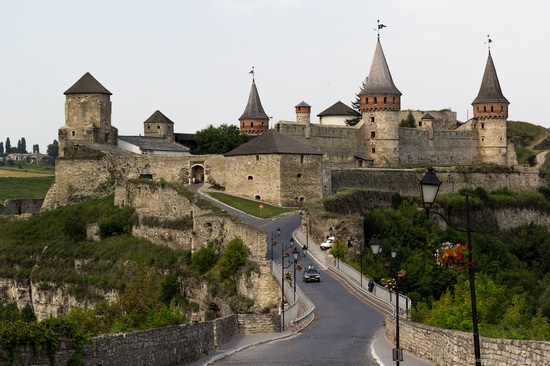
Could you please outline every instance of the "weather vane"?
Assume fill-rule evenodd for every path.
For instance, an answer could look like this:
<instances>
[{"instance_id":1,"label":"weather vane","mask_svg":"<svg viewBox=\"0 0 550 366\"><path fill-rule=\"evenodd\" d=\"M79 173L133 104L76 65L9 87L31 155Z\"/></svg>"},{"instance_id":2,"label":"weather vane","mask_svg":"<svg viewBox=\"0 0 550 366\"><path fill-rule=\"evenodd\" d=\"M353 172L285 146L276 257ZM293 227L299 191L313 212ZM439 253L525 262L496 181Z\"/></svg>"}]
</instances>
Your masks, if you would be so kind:
<instances>
[{"instance_id":1,"label":"weather vane","mask_svg":"<svg viewBox=\"0 0 550 366\"><path fill-rule=\"evenodd\" d=\"M380 29L384 28L387 26L385 25L380 23L380 20L377 20L378 26L377 24L377 29L375 29L377 32L378 39L380 36Z\"/></svg>"},{"instance_id":2,"label":"weather vane","mask_svg":"<svg viewBox=\"0 0 550 366\"><path fill-rule=\"evenodd\" d=\"M492 43L492 39L490 39L490 35L487 35L487 41L488 42L484 43L488 45L488 50L490 53L490 43Z\"/></svg>"},{"instance_id":3,"label":"weather vane","mask_svg":"<svg viewBox=\"0 0 550 366\"><path fill-rule=\"evenodd\" d=\"M254 66L252 66L252 70L248 73L251 74L252 74L253 78L253 82L255 82L254 73L255 75Z\"/></svg>"}]
</instances>

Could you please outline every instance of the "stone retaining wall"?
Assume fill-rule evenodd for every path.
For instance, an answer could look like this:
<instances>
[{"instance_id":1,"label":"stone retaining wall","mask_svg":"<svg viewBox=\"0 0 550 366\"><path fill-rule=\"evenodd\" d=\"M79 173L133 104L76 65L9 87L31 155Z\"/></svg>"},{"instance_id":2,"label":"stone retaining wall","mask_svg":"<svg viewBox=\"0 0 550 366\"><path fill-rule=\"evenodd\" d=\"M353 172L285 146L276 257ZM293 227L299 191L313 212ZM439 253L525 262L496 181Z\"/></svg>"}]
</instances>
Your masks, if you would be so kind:
<instances>
[{"instance_id":1,"label":"stone retaining wall","mask_svg":"<svg viewBox=\"0 0 550 366\"><path fill-rule=\"evenodd\" d=\"M438 366L445 366L450 365L457 366L474 364L473 334L452 330L433 327L400 319L400 348L422 359L427 360ZM505 339L496 339L480 337L480 350L483 366L520 365L550 365L550 342L532 341L524 341ZM394 316L387 316L385 323L386 336L390 343L395 344L395 320Z\"/></svg>"},{"instance_id":2,"label":"stone retaining wall","mask_svg":"<svg viewBox=\"0 0 550 366\"><path fill-rule=\"evenodd\" d=\"M44 200L42 199L9 199L4 201L0 201L0 215L18 215L30 213L39 213Z\"/></svg>"}]
</instances>

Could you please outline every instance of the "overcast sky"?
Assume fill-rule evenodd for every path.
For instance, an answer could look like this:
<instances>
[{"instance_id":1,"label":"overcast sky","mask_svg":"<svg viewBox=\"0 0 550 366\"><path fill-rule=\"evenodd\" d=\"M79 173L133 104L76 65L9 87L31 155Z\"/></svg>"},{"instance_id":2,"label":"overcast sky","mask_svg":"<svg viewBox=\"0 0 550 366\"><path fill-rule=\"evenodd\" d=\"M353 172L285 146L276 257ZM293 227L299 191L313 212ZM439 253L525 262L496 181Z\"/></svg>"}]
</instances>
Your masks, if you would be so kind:
<instances>
[{"instance_id":1,"label":"overcast sky","mask_svg":"<svg viewBox=\"0 0 550 366\"><path fill-rule=\"evenodd\" d=\"M249 70L255 66L256 83L264 109L274 122L281 120L295 120L294 106L303 100L312 106L312 121L318 122L316 115L339 100L350 106L369 72L377 37L377 19L387 27L381 30L381 41L395 84L402 93L402 109L436 110L450 108L458 113L458 119L463 121L472 116L471 103L477 95L487 59L487 34L492 39L491 50L503 93L510 102L509 120L519 120L550 127L548 113L550 78L550 0L482 0L262 0L102 0L86 1L64 0L0 0L0 105L1 115L0 142L9 137L13 146L24 136L29 150L38 143L42 153L57 136L58 128L64 125L64 92L88 71L112 93L112 125L118 128L120 135L137 135L143 132L143 122L158 109L175 123L175 132L193 133L210 125L236 124L245 108L252 80Z\"/></svg>"}]
</instances>

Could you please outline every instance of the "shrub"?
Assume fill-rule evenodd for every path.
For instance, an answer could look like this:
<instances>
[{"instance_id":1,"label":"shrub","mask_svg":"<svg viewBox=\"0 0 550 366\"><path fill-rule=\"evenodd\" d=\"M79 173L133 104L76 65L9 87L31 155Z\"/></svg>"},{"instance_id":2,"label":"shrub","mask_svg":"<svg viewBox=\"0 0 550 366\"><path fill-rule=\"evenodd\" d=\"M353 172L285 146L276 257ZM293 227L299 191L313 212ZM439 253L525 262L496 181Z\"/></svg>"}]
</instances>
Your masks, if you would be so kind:
<instances>
[{"instance_id":1,"label":"shrub","mask_svg":"<svg viewBox=\"0 0 550 366\"><path fill-rule=\"evenodd\" d=\"M235 275L238 270L241 266L245 264L248 256L248 250L243 243L241 239L237 238L228 243L223 253L218 265L219 265L220 275L226 278Z\"/></svg>"},{"instance_id":2,"label":"shrub","mask_svg":"<svg viewBox=\"0 0 550 366\"><path fill-rule=\"evenodd\" d=\"M192 267L200 273L204 273L210 269L216 263L217 259L214 246L211 244L203 247L198 250L193 254L191 259L192 263Z\"/></svg>"}]
</instances>

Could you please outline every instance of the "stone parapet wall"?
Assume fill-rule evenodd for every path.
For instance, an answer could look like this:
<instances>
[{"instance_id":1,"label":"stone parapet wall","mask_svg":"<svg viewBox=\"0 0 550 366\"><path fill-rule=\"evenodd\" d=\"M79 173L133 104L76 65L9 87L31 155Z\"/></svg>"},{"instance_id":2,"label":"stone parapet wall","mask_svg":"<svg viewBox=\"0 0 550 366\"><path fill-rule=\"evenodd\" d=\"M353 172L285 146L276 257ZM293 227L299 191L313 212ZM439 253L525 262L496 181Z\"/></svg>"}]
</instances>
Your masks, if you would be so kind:
<instances>
[{"instance_id":1,"label":"stone parapet wall","mask_svg":"<svg viewBox=\"0 0 550 366\"><path fill-rule=\"evenodd\" d=\"M335 169L330 172L330 191L332 195L342 188L358 187L370 190L389 191L405 196L420 197L420 190L419 181L425 173L425 168L413 169ZM506 173L488 173L460 172L452 168L436 167L436 173L441 182L440 194L456 192L462 188L473 188L482 187L488 190L506 188L512 191L524 191L535 190L544 184L538 171L528 170L516 170Z\"/></svg>"},{"instance_id":2,"label":"stone parapet wall","mask_svg":"<svg viewBox=\"0 0 550 366\"><path fill-rule=\"evenodd\" d=\"M433 327L400 319L400 348L422 359L427 360L438 366L448 366L475 365L473 341L473 334L469 333ZM546 365L550 363L550 342L509 340L510 339L496 339L480 337L480 350L483 366L515 365ZM385 323L386 336L390 343L395 344L395 320L394 316L387 316Z\"/></svg>"},{"instance_id":3,"label":"stone parapet wall","mask_svg":"<svg viewBox=\"0 0 550 366\"><path fill-rule=\"evenodd\" d=\"M281 322L280 316L271 314L238 314L237 317L238 325L240 334L272 333L280 332Z\"/></svg>"},{"instance_id":4,"label":"stone parapet wall","mask_svg":"<svg viewBox=\"0 0 550 366\"><path fill-rule=\"evenodd\" d=\"M55 353L55 364L61 366L68 365L76 360L80 359L85 366L100 365L164 366L189 364L205 356L229 341L236 334L268 333L278 331L280 326L279 317L268 314L243 314L241 315L232 315L212 321L159 328L142 331L93 338L84 342L82 352L77 352L75 342L71 340L62 340L59 347ZM35 349L29 345L18 347L16 359L13 364L17 365L38 366L51 365L46 349L39 348ZM8 365L7 361L0 357L0 366ZM5 351L0 340L0 355Z\"/></svg>"}]
</instances>

